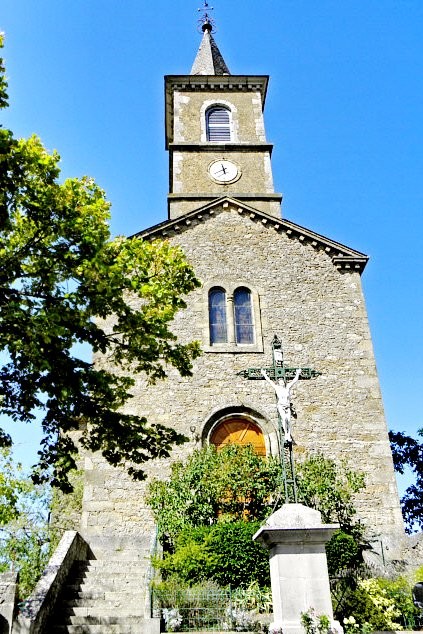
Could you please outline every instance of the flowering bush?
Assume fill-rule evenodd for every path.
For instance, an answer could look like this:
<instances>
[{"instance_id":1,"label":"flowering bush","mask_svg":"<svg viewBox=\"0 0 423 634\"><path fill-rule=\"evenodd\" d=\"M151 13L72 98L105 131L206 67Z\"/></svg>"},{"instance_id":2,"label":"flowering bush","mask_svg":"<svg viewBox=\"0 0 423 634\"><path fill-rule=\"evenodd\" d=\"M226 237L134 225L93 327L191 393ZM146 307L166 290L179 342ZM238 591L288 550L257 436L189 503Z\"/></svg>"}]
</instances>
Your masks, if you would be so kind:
<instances>
[{"instance_id":1,"label":"flowering bush","mask_svg":"<svg viewBox=\"0 0 423 634\"><path fill-rule=\"evenodd\" d=\"M301 623L305 629L307 634L327 634L331 631L330 626L330 618L326 615L317 615L317 614L314 608L308 608L310 609L306 612L301 613Z\"/></svg>"},{"instance_id":2,"label":"flowering bush","mask_svg":"<svg viewBox=\"0 0 423 634\"><path fill-rule=\"evenodd\" d=\"M182 622L182 617L179 612L178 608L163 608L162 611L163 618L165 622L167 632L175 632L179 630L181 626Z\"/></svg>"},{"instance_id":3,"label":"flowering bush","mask_svg":"<svg viewBox=\"0 0 423 634\"><path fill-rule=\"evenodd\" d=\"M346 624L349 629L349 634L360 634L371 631L385 631L402 630L403 628L401 621L402 611L397 600L396 595L392 597L388 591L389 583L384 580L372 578L359 580L355 589L348 594L345 599L342 607L344 615L348 615L348 619ZM384 583L388 583L387 587L384 587Z\"/></svg>"},{"instance_id":4,"label":"flowering bush","mask_svg":"<svg viewBox=\"0 0 423 634\"><path fill-rule=\"evenodd\" d=\"M404 628L394 619L398 619L401 615L400 610L396 607L394 599L389 597L386 589L381 587L377 579L370 578L372 579L364 579L359 582L358 586L365 591L377 610L384 615L385 626L384 630L401 630Z\"/></svg>"},{"instance_id":5,"label":"flowering bush","mask_svg":"<svg viewBox=\"0 0 423 634\"><path fill-rule=\"evenodd\" d=\"M222 626L224 630L228 631L229 630L240 632L250 631L254 629L254 624L253 613L241 608L238 608L229 606L226 610L226 619Z\"/></svg>"},{"instance_id":6,"label":"flowering bush","mask_svg":"<svg viewBox=\"0 0 423 634\"><path fill-rule=\"evenodd\" d=\"M366 622L362 624L357 623L353 615L349 617L345 617L343 621L344 629L344 634L368 634L373 630L370 624Z\"/></svg>"}]
</instances>

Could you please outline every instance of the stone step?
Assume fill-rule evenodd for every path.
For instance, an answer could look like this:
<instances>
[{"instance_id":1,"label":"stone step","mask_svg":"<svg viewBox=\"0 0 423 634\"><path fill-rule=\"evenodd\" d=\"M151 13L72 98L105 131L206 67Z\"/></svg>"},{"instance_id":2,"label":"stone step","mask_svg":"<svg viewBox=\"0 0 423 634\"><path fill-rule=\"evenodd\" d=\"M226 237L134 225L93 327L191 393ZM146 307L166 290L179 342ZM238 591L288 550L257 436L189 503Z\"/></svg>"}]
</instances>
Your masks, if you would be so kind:
<instances>
[{"instance_id":1,"label":"stone step","mask_svg":"<svg viewBox=\"0 0 423 634\"><path fill-rule=\"evenodd\" d=\"M77 588L86 588L95 586L100 589L107 586L112 589L120 585L125 586L130 585L135 588L145 584L146 576L145 574L141 574L135 573L131 574L129 578L123 573L116 573L113 575L104 576L100 574L96 575L90 575L86 577L81 577L72 579L67 586L73 589Z\"/></svg>"},{"instance_id":2,"label":"stone step","mask_svg":"<svg viewBox=\"0 0 423 634\"><path fill-rule=\"evenodd\" d=\"M76 625L86 623L114 623L122 618L127 619L139 620L144 618L144 605L127 605L119 608L113 607L104 607L100 606L90 607L74 607L61 609L60 613L66 620L66 622Z\"/></svg>"},{"instance_id":3,"label":"stone step","mask_svg":"<svg viewBox=\"0 0 423 634\"><path fill-rule=\"evenodd\" d=\"M107 625L89 624L77 625L62 625L54 626L49 630L48 634L144 634L145 630L143 624L135 624L131 625L124 623L121 624Z\"/></svg>"},{"instance_id":4,"label":"stone step","mask_svg":"<svg viewBox=\"0 0 423 634\"><path fill-rule=\"evenodd\" d=\"M96 556L89 560L90 561L136 561L142 558L151 556L151 552L150 548L146 547L135 551L128 550L124 550L120 552L105 553L104 556Z\"/></svg>"},{"instance_id":5,"label":"stone step","mask_svg":"<svg viewBox=\"0 0 423 634\"><path fill-rule=\"evenodd\" d=\"M62 615L61 622L62 623L68 626L94 625L111 626L117 625L120 626L124 625L129 626L138 625L140 628L144 620L143 615L135 615L131 613L126 615L122 614L117 614L114 610L112 614L101 614L73 615L75 616Z\"/></svg>"},{"instance_id":6,"label":"stone step","mask_svg":"<svg viewBox=\"0 0 423 634\"><path fill-rule=\"evenodd\" d=\"M145 601L145 593L138 591L137 593L129 592L122 592L102 593L102 596L92 597L83 596L78 598L70 598L64 597L61 603L63 607L63 609L67 611L74 608L86 607L89 608L98 608L102 610L105 608L112 607L118 608L127 606L133 604L143 604Z\"/></svg>"},{"instance_id":7,"label":"stone step","mask_svg":"<svg viewBox=\"0 0 423 634\"><path fill-rule=\"evenodd\" d=\"M124 600L130 600L136 597L145 596L146 590L137 586L134 588L128 588L122 589L120 585L119 588L114 587L110 590L96 587L91 590L88 589L66 590L62 593L61 598L64 603L70 603L84 600L89 601L114 600L118 597Z\"/></svg>"},{"instance_id":8,"label":"stone step","mask_svg":"<svg viewBox=\"0 0 423 634\"><path fill-rule=\"evenodd\" d=\"M73 571L69 577L69 579L84 579L92 577L108 577L113 578L116 576L132 575L145 576L148 571L148 567L138 566L133 568L122 566L116 567L112 565L111 569L105 568L104 569L98 568L87 569L85 570Z\"/></svg>"},{"instance_id":9,"label":"stone step","mask_svg":"<svg viewBox=\"0 0 423 634\"><path fill-rule=\"evenodd\" d=\"M145 577L147 570L142 570L140 567L132 569L127 569L121 568L118 570L107 570L107 568L100 570L99 568L95 568L92 570L81 571L74 574L69 578L76 579L84 581L84 579L88 579L92 578L95 579L103 577L104 578L120 578L125 576L134 575L138 577Z\"/></svg>"},{"instance_id":10,"label":"stone step","mask_svg":"<svg viewBox=\"0 0 423 634\"><path fill-rule=\"evenodd\" d=\"M136 577L127 579L105 579L100 577L87 580L74 580L72 583L66 584L66 588L64 588L64 592L68 593L87 592L93 592L97 591L102 592L108 591L112 592L117 590L120 588L124 591L138 591L142 588L145 588L145 577L141 575Z\"/></svg>"},{"instance_id":11,"label":"stone step","mask_svg":"<svg viewBox=\"0 0 423 634\"><path fill-rule=\"evenodd\" d=\"M73 571L69 577L71 579L75 579L82 580L93 577L94 578L102 577L115 578L119 578L124 576L135 575L138 577L145 576L147 572L147 568L145 569L141 566L130 568L125 568L123 565L118 567L112 567L111 569L103 568L105 569L96 568L77 571Z\"/></svg>"},{"instance_id":12,"label":"stone step","mask_svg":"<svg viewBox=\"0 0 423 634\"><path fill-rule=\"evenodd\" d=\"M79 572L77 571L94 570L118 570L125 569L129 570L136 569L140 567L149 567L151 564L151 560L149 556L145 556L137 559L103 561L105 560L88 560L83 562L79 562L73 566L72 571Z\"/></svg>"},{"instance_id":13,"label":"stone step","mask_svg":"<svg viewBox=\"0 0 423 634\"><path fill-rule=\"evenodd\" d=\"M151 563L149 550L125 551L105 554L104 559L93 559L75 562L63 588L50 625L47 634L149 634L149 619L145 619L146 584Z\"/></svg>"}]
</instances>

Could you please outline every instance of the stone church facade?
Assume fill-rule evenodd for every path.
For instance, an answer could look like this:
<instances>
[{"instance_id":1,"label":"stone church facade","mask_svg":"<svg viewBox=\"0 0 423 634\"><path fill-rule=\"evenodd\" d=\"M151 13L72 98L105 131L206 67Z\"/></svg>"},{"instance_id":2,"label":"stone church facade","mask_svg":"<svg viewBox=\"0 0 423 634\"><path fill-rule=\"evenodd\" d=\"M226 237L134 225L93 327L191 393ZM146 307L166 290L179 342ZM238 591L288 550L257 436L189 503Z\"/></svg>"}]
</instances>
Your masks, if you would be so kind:
<instances>
[{"instance_id":1,"label":"stone church facade","mask_svg":"<svg viewBox=\"0 0 423 634\"><path fill-rule=\"evenodd\" d=\"M126 411L146 416L148 420L174 427L190 438L190 442L175 449L170 459L145 464L149 476L166 478L172 460L184 458L195 448L210 442L220 445L230 440L254 442L260 454L279 455L280 443L275 395L266 381L250 381L237 373L250 367L263 367L272 365L271 343L275 334L282 340L285 363L292 367L311 367L322 373L314 379L298 381L292 394L297 416L293 427L294 455L299 457L307 452L320 452L337 460L345 459L353 468L365 472L367 486L356 502L360 518L392 553L404 532L390 448L360 277L368 256L281 217L281 195L274 191L271 164L272 146L266 140L263 115L268 76L231 76L213 38L209 22L204 23L202 42L190 75L166 76L166 142L169 153L170 187L168 199L168 220L139 233L147 240L164 239L181 246L203 285L189 296L187 309L178 315L172 328L182 342L198 339L204 354L195 361L192 378L183 378L170 368L168 380L151 387L142 376L136 377L134 396ZM133 537L153 530L154 522L144 500L146 483L134 482L124 471L108 466L100 456L85 457L85 482L81 533L90 540L105 534ZM100 357L95 360L100 367L105 361Z\"/></svg>"}]
</instances>

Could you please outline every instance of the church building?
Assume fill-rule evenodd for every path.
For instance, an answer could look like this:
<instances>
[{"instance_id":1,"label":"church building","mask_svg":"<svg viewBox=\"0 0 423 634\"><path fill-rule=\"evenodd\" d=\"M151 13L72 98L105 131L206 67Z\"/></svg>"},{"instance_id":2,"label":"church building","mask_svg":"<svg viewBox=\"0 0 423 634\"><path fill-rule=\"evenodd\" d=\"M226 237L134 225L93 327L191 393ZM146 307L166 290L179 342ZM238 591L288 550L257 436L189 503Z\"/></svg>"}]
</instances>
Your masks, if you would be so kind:
<instances>
[{"instance_id":1,"label":"church building","mask_svg":"<svg viewBox=\"0 0 423 634\"><path fill-rule=\"evenodd\" d=\"M142 375L136 378L133 397L125 411L145 416L149 421L174 427L191 441L174 449L171 458L145 464L148 476L166 478L172 460L183 459L194 449L211 442L220 447L228 442L252 443L259 455L279 455L285 439L280 432L274 391L266 380L249 380L248 368L271 368L274 362L272 345L275 335L282 344L279 353L279 367L314 369L301 375L291 393L296 412L292 433L295 460L308 453L319 452L338 461L345 459L351 467L366 474L366 487L357 500L358 515L387 557L403 536L403 525L361 280L368 257L361 252L286 219L281 212L282 195L274 191L271 158L273 146L267 141L263 114L269 76L231 75L213 37L211 21L205 16L202 40L190 74L165 77L165 131L169 162L168 219L139 233L145 240L164 239L181 246L202 285L188 296L188 308L178 314L172 328L182 343L199 339L203 353L194 363L192 378L183 377L170 368L168 380L149 386ZM153 517L144 500L147 483L134 481L123 470L111 467L99 455L86 457L82 533L90 542L105 535L131 538L154 531ZM107 363L100 356L95 363Z\"/></svg>"}]
</instances>

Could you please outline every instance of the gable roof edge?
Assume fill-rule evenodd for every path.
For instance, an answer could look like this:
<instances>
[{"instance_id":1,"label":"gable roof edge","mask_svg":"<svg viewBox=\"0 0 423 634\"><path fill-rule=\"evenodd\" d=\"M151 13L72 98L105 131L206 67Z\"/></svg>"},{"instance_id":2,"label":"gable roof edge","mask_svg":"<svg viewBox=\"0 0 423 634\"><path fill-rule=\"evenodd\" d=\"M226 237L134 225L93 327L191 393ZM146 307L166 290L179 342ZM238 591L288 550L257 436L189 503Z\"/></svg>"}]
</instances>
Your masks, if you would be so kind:
<instances>
[{"instance_id":1,"label":"gable roof edge","mask_svg":"<svg viewBox=\"0 0 423 634\"><path fill-rule=\"evenodd\" d=\"M168 220L136 233L133 237L141 237L145 239L166 238L172 233L177 233L189 227L194 219L204 220L213 215L215 209L220 206L224 209L232 206L239 214L248 213L251 219L255 219L265 225L269 225L276 231L285 233L291 238L296 239L305 244L309 244L315 248L324 250L331 258L335 266L340 270L355 270L361 274L370 257L363 253L299 225L287 219L278 218L248 205L234 198L223 196L213 201L177 218Z\"/></svg>"}]
</instances>

